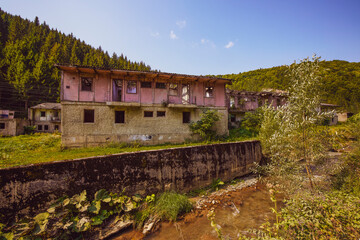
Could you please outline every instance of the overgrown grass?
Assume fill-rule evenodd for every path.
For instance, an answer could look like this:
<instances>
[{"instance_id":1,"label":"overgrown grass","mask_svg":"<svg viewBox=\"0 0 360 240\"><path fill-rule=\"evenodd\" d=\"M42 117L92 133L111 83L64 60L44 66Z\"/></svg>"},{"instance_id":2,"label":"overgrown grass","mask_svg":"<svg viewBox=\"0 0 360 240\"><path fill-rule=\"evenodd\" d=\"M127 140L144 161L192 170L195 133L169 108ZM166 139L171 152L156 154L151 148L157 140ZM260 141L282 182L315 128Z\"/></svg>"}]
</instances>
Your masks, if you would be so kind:
<instances>
[{"instance_id":1,"label":"overgrown grass","mask_svg":"<svg viewBox=\"0 0 360 240\"><path fill-rule=\"evenodd\" d=\"M188 198L184 195L178 194L174 192L165 192L160 195L160 196L158 200L156 201L154 209L155 213L161 220L165 220L174 221L178 218L179 215L189 212L192 208L192 205Z\"/></svg>"},{"instance_id":2,"label":"overgrown grass","mask_svg":"<svg viewBox=\"0 0 360 240\"><path fill-rule=\"evenodd\" d=\"M58 133L52 134L38 133L31 135L24 135L12 137L0 137L0 168L4 168L37 163L57 161L62 160L88 157L105 155L128 152L133 152L137 151L162 149L178 147L195 146L200 145L234 141L240 141L254 139L247 136L249 135L233 134L231 129L230 134L231 137L226 137L221 140L204 142L188 142L180 144L170 144L170 143L148 146L141 146L138 142L128 143L110 143L105 146L83 148L67 149L63 149L61 146L61 135Z\"/></svg>"}]
</instances>

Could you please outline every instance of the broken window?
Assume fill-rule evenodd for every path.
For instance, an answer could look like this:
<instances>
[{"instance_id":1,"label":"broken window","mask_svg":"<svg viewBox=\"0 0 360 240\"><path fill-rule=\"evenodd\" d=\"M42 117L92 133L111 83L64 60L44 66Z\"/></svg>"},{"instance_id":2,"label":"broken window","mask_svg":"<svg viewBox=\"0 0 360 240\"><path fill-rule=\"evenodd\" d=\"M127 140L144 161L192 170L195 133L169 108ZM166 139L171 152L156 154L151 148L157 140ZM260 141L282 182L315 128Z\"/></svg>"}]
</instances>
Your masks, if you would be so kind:
<instances>
[{"instance_id":1,"label":"broken window","mask_svg":"<svg viewBox=\"0 0 360 240\"><path fill-rule=\"evenodd\" d=\"M48 131L49 129L48 125L44 125L44 131Z\"/></svg>"},{"instance_id":2,"label":"broken window","mask_svg":"<svg viewBox=\"0 0 360 240\"><path fill-rule=\"evenodd\" d=\"M59 112L58 111L54 111L54 117L58 117L59 116Z\"/></svg>"},{"instance_id":3,"label":"broken window","mask_svg":"<svg viewBox=\"0 0 360 240\"><path fill-rule=\"evenodd\" d=\"M152 82L141 82L141 88L151 88L152 86Z\"/></svg>"},{"instance_id":4,"label":"broken window","mask_svg":"<svg viewBox=\"0 0 360 240\"><path fill-rule=\"evenodd\" d=\"M125 123L125 111L115 111L115 123Z\"/></svg>"},{"instance_id":5,"label":"broken window","mask_svg":"<svg viewBox=\"0 0 360 240\"><path fill-rule=\"evenodd\" d=\"M190 112L183 112L183 123L190 123Z\"/></svg>"},{"instance_id":6,"label":"broken window","mask_svg":"<svg viewBox=\"0 0 360 240\"><path fill-rule=\"evenodd\" d=\"M230 107L233 108L235 107L235 100L234 96L230 96Z\"/></svg>"},{"instance_id":7,"label":"broken window","mask_svg":"<svg viewBox=\"0 0 360 240\"><path fill-rule=\"evenodd\" d=\"M59 130L59 125L55 125L54 128L54 130Z\"/></svg>"},{"instance_id":8,"label":"broken window","mask_svg":"<svg viewBox=\"0 0 360 240\"><path fill-rule=\"evenodd\" d=\"M165 117L165 111L157 111L157 117Z\"/></svg>"},{"instance_id":9,"label":"broken window","mask_svg":"<svg viewBox=\"0 0 360 240\"><path fill-rule=\"evenodd\" d=\"M137 82L135 81L127 81L127 93L136 94L137 92Z\"/></svg>"},{"instance_id":10,"label":"broken window","mask_svg":"<svg viewBox=\"0 0 360 240\"><path fill-rule=\"evenodd\" d=\"M170 83L169 88L169 95L178 95L178 84L176 83Z\"/></svg>"},{"instance_id":11,"label":"broken window","mask_svg":"<svg viewBox=\"0 0 360 240\"><path fill-rule=\"evenodd\" d=\"M5 123L0 123L0 129L5 129Z\"/></svg>"},{"instance_id":12,"label":"broken window","mask_svg":"<svg viewBox=\"0 0 360 240\"><path fill-rule=\"evenodd\" d=\"M92 91L92 86L93 80L92 78L82 77L81 80L81 91Z\"/></svg>"},{"instance_id":13,"label":"broken window","mask_svg":"<svg viewBox=\"0 0 360 240\"><path fill-rule=\"evenodd\" d=\"M144 117L153 117L153 111L144 111Z\"/></svg>"},{"instance_id":14,"label":"broken window","mask_svg":"<svg viewBox=\"0 0 360 240\"><path fill-rule=\"evenodd\" d=\"M213 91L214 87L210 86L206 86L208 87L205 87L205 97L213 97Z\"/></svg>"},{"instance_id":15,"label":"broken window","mask_svg":"<svg viewBox=\"0 0 360 240\"><path fill-rule=\"evenodd\" d=\"M94 123L94 110L90 110L84 109L84 123Z\"/></svg>"},{"instance_id":16,"label":"broken window","mask_svg":"<svg viewBox=\"0 0 360 240\"><path fill-rule=\"evenodd\" d=\"M45 117L46 116L46 112L45 111L41 111L41 113L40 111L41 117Z\"/></svg>"},{"instance_id":17,"label":"broken window","mask_svg":"<svg viewBox=\"0 0 360 240\"><path fill-rule=\"evenodd\" d=\"M38 125L37 129L39 130L37 131L42 131L42 125Z\"/></svg>"},{"instance_id":18,"label":"broken window","mask_svg":"<svg viewBox=\"0 0 360 240\"><path fill-rule=\"evenodd\" d=\"M157 82L156 84L156 88L161 89L166 89L166 83Z\"/></svg>"},{"instance_id":19,"label":"broken window","mask_svg":"<svg viewBox=\"0 0 360 240\"><path fill-rule=\"evenodd\" d=\"M230 117L230 121L232 122L236 122L236 116L231 114Z\"/></svg>"},{"instance_id":20,"label":"broken window","mask_svg":"<svg viewBox=\"0 0 360 240\"><path fill-rule=\"evenodd\" d=\"M122 80L120 79L113 79L113 101L121 101L122 99Z\"/></svg>"}]
</instances>

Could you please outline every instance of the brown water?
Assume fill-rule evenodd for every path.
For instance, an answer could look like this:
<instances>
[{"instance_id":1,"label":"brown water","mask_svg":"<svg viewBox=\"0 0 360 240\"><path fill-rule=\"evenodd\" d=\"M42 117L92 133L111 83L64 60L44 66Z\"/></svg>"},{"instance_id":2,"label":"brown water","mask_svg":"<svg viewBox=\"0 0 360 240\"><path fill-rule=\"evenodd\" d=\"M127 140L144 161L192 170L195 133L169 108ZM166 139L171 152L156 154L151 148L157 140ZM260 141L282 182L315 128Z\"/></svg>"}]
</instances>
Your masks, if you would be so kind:
<instances>
[{"instance_id":1,"label":"brown water","mask_svg":"<svg viewBox=\"0 0 360 240\"><path fill-rule=\"evenodd\" d=\"M254 187L251 187L234 192L233 192L214 198L220 202L220 203L214 206L216 215L215 220L216 223L221 226L221 230L225 239L237 239L240 232L249 229L257 228L267 220L264 219L269 219L270 222L273 222L275 217L269 208L274 207L273 201L271 202L269 194L265 187L259 184ZM176 223L162 223L158 231L144 238L145 239L167 240L171 239L178 240L188 239L195 240L207 240L218 239L217 235L206 216L208 209L203 210L203 211L186 215L184 219Z\"/></svg>"}]
</instances>

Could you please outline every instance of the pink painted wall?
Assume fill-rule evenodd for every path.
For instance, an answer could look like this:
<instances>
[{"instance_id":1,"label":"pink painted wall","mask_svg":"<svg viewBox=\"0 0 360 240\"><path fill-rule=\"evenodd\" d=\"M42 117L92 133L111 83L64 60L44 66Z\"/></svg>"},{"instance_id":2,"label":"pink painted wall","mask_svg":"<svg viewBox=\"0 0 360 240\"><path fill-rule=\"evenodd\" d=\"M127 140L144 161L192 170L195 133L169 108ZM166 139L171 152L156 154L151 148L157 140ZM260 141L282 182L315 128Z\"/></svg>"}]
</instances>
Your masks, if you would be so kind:
<instances>
[{"instance_id":1,"label":"pink painted wall","mask_svg":"<svg viewBox=\"0 0 360 240\"><path fill-rule=\"evenodd\" d=\"M95 93L95 102L103 102L110 101L110 83L111 85L110 77L108 77L105 75L100 75L98 79L94 78L94 87L93 89Z\"/></svg>"},{"instance_id":2,"label":"pink painted wall","mask_svg":"<svg viewBox=\"0 0 360 240\"><path fill-rule=\"evenodd\" d=\"M141 103L151 104L153 100L152 98L153 94L153 88L140 88L141 94Z\"/></svg>"},{"instance_id":3,"label":"pink painted wall","mask_svg":"<svg viewBox=\"0 0 360 240\"><path fill-rule=\"evenodd\" d=\"M62 88L64 100L74 101L78 101L79 82L79 78L78 78L77 74L68 73L64 73L63 84L63 90Z\"/></svg>"},{"instance_id":4,"label":"pink painted wall","mask_svg":"<svg viewBox=\"0 0 360 240\"><path fill-rule=\"evenodd\" d=\"M96 77L94 74L93 81L92 91L80 91L81 78L78 73L64 72L63 81L63 100L72 101L88 101L103 102L112 101L112 97L113 93L111 91L112 79L110 75L106 74L100 74ZM155 84L153 84L152 88L140 88L140 81L136 81L137 85L137 92L133 94L131 93L127 93L127 81L124 81L123 88L123 94L122 101L127 102L139 102L149 104L155 103L160 104L164 101L168 101L169 103L180 104L182 103L182 84L178 82L178 95L168 95L168 89L161 89L155 88ZM214 88L214 97L210 98L204 98L205 90L205 83L201 82L194 82L190 84L190 104L195 104L201 106L214 106L221 107L225 106L225 85L222 83L217 83ZM169 87L167 83L167 88Z\"/></svg>"},{"instance_id":5,"label":"pink painted wall","mask_svg":"<svg viewBox=\"0 0 360 240\"><path fill-rule=\"evenodd\" d=\"M155 96L154 103L162 103L164 100L166 103L167 99L167 89L159 89L155 88Z\"/></svg>"}]
</instances>

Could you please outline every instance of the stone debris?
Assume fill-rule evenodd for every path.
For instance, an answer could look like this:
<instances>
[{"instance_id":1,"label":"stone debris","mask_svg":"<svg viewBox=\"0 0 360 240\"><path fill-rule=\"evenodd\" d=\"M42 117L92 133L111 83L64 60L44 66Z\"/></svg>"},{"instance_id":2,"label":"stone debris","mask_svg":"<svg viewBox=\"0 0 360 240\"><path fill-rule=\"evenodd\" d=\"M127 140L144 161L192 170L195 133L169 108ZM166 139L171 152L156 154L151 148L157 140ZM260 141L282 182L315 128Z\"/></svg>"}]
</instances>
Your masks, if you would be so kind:
<instances>
[{"instance_id":1,"label":"stone debris","mask_svg":"<svg viewBox=\"0 0 360 240\"><path fill-rule=\"evenodd\" d=\"M234 185L230 185L223 189L221 189L210 194L206 196L202 196L201 198L196 201L195 208L200 210L204 208L208 208L209 207L220 203L220 201L213 199L220 196L230 197L230 192L238 191L238 190L255 185L258 181L258 179L254 176L250 176L242 179L242 181L235 184ZM234 204L229 204L232 205Z\"/></svg>"}]
</instances>

